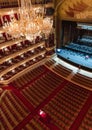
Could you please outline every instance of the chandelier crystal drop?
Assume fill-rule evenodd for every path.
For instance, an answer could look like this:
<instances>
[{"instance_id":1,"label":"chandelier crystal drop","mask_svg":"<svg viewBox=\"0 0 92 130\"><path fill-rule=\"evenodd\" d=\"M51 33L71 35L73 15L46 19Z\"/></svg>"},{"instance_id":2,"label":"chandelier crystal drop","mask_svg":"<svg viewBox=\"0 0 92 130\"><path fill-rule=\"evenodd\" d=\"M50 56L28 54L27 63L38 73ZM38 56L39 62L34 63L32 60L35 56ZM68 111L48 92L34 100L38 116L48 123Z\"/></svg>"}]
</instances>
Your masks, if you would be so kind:
<instances>
[{"instance_id":1,"label":"chandelier crystal drop","mask_svg":"<svg viewBox=\"0 0 92 130\"><path fill-rule=\"evenodd\" d=\"M53 22L51 18L47 17L44 17L44 6L40 5L39 7L34 7L36 6L31 4L31 0L18 0L18 7L19 5L18 12L18 20L16 19L14 15L14 11L12 10L11 9L10 17L10 21L6 20L8 21L4 24L3 28L5 31L6 32L11 35L13 39L24 37L28 40L33 41L37 36L42 37L43 33L46 38L47 38L49 34L52 29Z\"/></svg>"}]
</instances>

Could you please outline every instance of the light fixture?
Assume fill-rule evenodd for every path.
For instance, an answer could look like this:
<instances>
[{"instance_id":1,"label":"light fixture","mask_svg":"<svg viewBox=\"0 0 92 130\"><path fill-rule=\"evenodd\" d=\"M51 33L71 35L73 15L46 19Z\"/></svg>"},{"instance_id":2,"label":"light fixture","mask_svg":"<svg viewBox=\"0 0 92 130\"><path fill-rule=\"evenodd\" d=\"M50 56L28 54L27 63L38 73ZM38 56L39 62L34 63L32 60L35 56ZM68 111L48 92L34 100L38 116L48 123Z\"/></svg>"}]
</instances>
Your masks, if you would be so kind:
<instances>
[{"instance_id":1,"label":"light fixture","mask_svg":"<svg viewBox=\"0 0 92 130\"><path fill-rule=\"evenodd\" d=\"M61 49L57 48L56 51L58 53L62 52L61 51Z\"/></svg>"},{"instance_id":2,"label":"light fixture","mask_svg":"<svg viewBox=\"0 0 92 130\"><path fill-rule=\"evenodd\" d=\"M2 77L0 77L0 80L3 81L5 79Z\"/></svg>"},{"instance_id":3,"label":"light fixture","mask_svg":"<svg viewBox=\"0 0 92 130\"><path fill-rule=\"evenodd\" d=\"M33 60L34 61L36 61L35 57Z\"/></svg>"},{"instance_id":4,"label":"light fixture","mask_svg":"<svg viewBox=\"0 0 92 130\"><path fill-rule=\"evenodd\" d=\"M19 56L21 56L22 59L24 56L23 54Z\"/></svg>"},{"instance_id":5,"label":"light fixture","mask_svg":"<svg viewBox=\"0 0 92 130\"><path fill-rule=\"evenodd\" d=\"M4 49L4 51L8 51L8 48L6 47L2 49Z\"/></svg>"},{"instance_id":6,"label":"light fixture","mask_svg":"<svg viewBox=\"0 0 92 130\"><path fill-rule=\"evenodd\" d=\"M41 49L45 47L44 46L40 46Z\"/></svg>"},{"instance_id":7,"label":"light fixture","mask_svg":"<svg viewBox=\"0 0 92 130\"><path fill-rule=\"evenodd\" d=\"M21 43L18 43L17 46L21 46Z\"/></svg>"},{"instance_id":8,"label":"light fixture","mask_svg":"<svg viewBox=\"0 0 92 130\"><path fill-rule=\"evenodd\" d=\"M23 65L25 68L26 64L26 63L24 63Z\"/></svg>"},{"instance_id":9,"label":"light fixture","mask_svg":"<svg viewBox=\"0 0 92 130\"><path fill-rule=\"evenodd\" d=\"M35 7L35 6L31 4L31 0L18 0L18 7L19 5L18 14L18 20L16 19L14 15L14 11L12 10L11 9L10 18L10 22L7 20L3 27L4 31L11 35L13 39L25 37L28 40L33 41L37 36L42 37L44 33L45 37L46 38L47 38L52 28L52 26L53 22L51 18L47 17L44 17L44 6L40 5L38 6L40 7Z\"/></svg>"},{"instance_id":10,"label":"light fixture","mask_svg":"<svg viewBox=\"0 0 92 130\"><path fill-rule=\"evenodd\" d=\"M14 70L13 68L12 73L15 73L15 69Z\"/></svg>"},{"instance_id":11,"label":"light fixture","mask_svg":"<svg viewBox=\"0 0 92 130\"><path fill-rule=\"evenodd\" d=\"M41 56L44 57L44 54Z\"/></svg>"},{"instance_id":12,"label":"light fixture","mask_svg":"<svg viewBox=\"0 0 92 130\"><path fill-rule=\"evenodd\" d=\"M9 61L8 59L8 63L12 63L12 62L11 58Z\"/></svg>"},{"instance_id":13,"label":"light fixture","mask_svg":"<svg viewBox=\"0 0 92 130\"><path fill-rule=\"evenodd\" d=\"M34 50L31 50L32 53L34 53Z\"/></svg>"}]
</instances>

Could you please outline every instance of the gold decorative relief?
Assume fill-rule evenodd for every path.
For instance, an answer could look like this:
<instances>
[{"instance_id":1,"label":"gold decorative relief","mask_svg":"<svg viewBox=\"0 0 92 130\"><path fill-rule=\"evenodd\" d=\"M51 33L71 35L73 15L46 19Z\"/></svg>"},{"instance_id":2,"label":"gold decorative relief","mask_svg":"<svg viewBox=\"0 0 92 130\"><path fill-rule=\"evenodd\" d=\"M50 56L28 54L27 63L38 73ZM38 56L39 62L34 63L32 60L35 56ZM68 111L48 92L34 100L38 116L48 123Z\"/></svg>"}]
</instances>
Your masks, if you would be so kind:
<instances>
[{"instance_id":1,"label":"gold decorative relief","mask_svg":"<svg viewBox=\"0 0 92 130\"><path fill-rule=\"evenodd\" d=\"M82 0L63 0L65 1L61 2L62 3L58 6L57 13L60 19L67 18L65 17L69 18L82 19L92 19L92 0L84 0L86 1Z\"/></svg>"}]
</instances>

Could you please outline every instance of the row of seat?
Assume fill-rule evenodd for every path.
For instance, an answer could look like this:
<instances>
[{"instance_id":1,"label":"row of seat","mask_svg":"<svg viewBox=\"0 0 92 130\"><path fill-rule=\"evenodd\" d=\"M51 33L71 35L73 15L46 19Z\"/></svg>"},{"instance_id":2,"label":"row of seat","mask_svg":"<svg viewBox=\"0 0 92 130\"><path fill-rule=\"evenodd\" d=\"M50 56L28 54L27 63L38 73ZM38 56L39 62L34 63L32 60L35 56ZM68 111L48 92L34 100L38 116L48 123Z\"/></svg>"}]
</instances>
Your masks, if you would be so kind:
<instances>
[{"instance_id":1,"label":"row of seat","mask_svg":"<svg viewBox=\"0 0 92 130\"><path fill-rule=\"evenodd\" d=\"M73 95L76 95L78 99L80 96L84 95L85 98L88 93L88 91L85 89L81 87L77 86L75 84L72 84L70 83L67 85L67 92L68 92L68 89L69 89L69 92L71 92L71 96L73 92ZM69 86L69 88L68 87ZM80 94L80 93L82 93ZM81 94L83 94L81 95Z\"/></svg>"},{"instance_id":2,"label":"row of seat","mask_svg":"<svg viewBox=\"0 0 92 130\"><path fill-rule=\"evenodd\" d=\"M1 51L0 54L2 60L0 62L1 62L0 67L0 72L3 72L3 70L7 70L10 66L12 67L18 63L22 61L24 61L32 56L34 56L40 53L41 52L45 51L45 47L44 46L40 46L38 43L37 47L35 47L35 48L31 50L30 48L35 46L33 45L34 46L32 46L31 42L29 42L26 40L25 42L17 44L12 45L12 47L9 46L9 48L3 48L4 52L2 53ZM25 51L28 47L28 49L25 53ZM42 54L42 60L44 56ZM19 56L20 51L21 53ZM9 60L7 60L8 57Z\"/></svg>"},{"instance_id":3,"label":"row of seat","mask_svg":"<svg viewBox=\"0 0 92 130\"><path fill-rule=\"evenodd\" d=\"M91 130L92 128L92 105L91 105L83 120L82 121L82 122L78 130Z\"/></svg>"},{"instance_id":4,"label":"row of seat","mask_svg":"<svg viewBox=\"0 0 92 130\"><path fill-rule=\"evenodd\" d=\"M40 45L39 44L41 43L41 42L38 44L36 44L38 43L33 44L30 42L25 41L25 42L12 45L13 46L9 46L5 48L2 48L0 51L0 58L3 58L7 56L15 53L19 51L24 51L22 50L28 49L29 51L29 48L32 52L31 48L32 47L33 49L33 47L35 48L34 49L38 50L36 49L41 50L44 49L44 45L43 47L42 44L41 47L39 47ZM34 47L35 46L33 45L39 45L37 47L38 48Z\"/></svg>"},{"instance_id":5,"label":"row of seat","mask_svg":"<svg viewBox=\"0 0 92 130\"><path fill-rule=\"evenodd\" d=\"M44 46L43 48L38 47L36 48L32 49L34 50L30 50L21 54L16 56L12 58L12 54L11 57L10 59L9 57L9 60L2 61L4 62L0 64L0 69L2 72L3 67L5 69L7 69L7 67L11 66L16 63L18 63L18 62L26 59L40 53L41 52L45 51L45 50ZM17 51L17 50L16 49L16 51Z\"/></svg>"},{"instance_id":6,"label":"row of seat","mask_svg":"<svg viewBox=\"0 0 92 130\"><path fill-rule=\"evenodd\" d=\"M30 41L24 38L24 37L13 39L15 38L11 38L13 37L5 32L1 32L3 33L0 33L0 45L4 45L2 44L5 43L7 44L7 42L11 42L14 41L16 45L16 40L19 41L17 40L21 40L21 43L22 45L25 44L23 45L27 44L25 45L30 44L28 45L33 44L40 42L42 42L44 40L42 36L38 36L32 41ZM12 45L11 47L13 47ZM14 44L14 43L13 42L13 44Z\"/></svg>"},{"instance_id":7,"label":"row of seat","mask_svg":"<svg viewBox=\"0 0 92 130\"><path fill-rule=\"evenodd\" d=\"M68 75L73 71L65 67L60 64L58 64L54 66L53 69L53 70L62 76L66 77L70 76Z\"/></svg>"},{"instance_id":8,"label":"row of seat","mask_svg":"<svg viewBox=\"0 0 92 130\"><path fill-rule=\"evenodd\" d=\"M6 73L1 77L0 78L1 81L11 79L9 78L13 78L11 77L18 74L18 73L23 71L26 70L26 69L34 64L38 63L39 62L43 59L45 58L45 54L41 55L40 55L37 57L22 64L11 70Z\"/></svg>"},{"instance_id":9,"label":"row of seat","mask_svg":"<svg viewBox=\"0 0 92 130\"><path fill-rule=\"evenodd\" d=\"M81 74L78 73L74 75L71 80L80 84L87 87L88 88L92 88L92 78L85 76Z\"/></svg>"},{"instance_id":10,"label":"row of seat","mask_svg":"<svg viewBox=\"0 0 92 130\"><path fill-rule=\"evenodd\" d=\"M49 130L49 128L44 124L40 121L39 116L36 115L33 119L32 117L32 119L29 123L28 122L22 130Z\"/></svg>"},{"instance_id":11,"label":"row of seat","mask_svg":"<svg viewBox=\"0 0 92 130\"><path fill-rule=\"evenodd\" d=\"M57 94L43 109L47 114L49 114L54 124L60 128L60 129L65 130L69 130L70 127L76 118L78 114L83 106L87 99L89 94L86 90L82 89L79 89L81 88L77 86L69 83L68 85L67 85L58 93Z\"/></svg>"},{"instance_id":12,"label":"row of seat","mask_svg":"<svg viewBox=\"0 0 92 130\"><path fill-rule=\"evenodd\" d=\"M67 68L66 68L60 64L53 65L55 64L55 62L52 58L50 61L49 59L46 63L45 61L45 65L48 67L52 67L50 66L54 65L53 68L54 71L58 74L59 74L64 77L67 77L71 74L72 70L71 70ZM79 84L91 89L92 87L92 78L85 76L79 73L77 73L71 77L71 81L72 81Z\"/></svg>"},{"instance_id":13,"label":"row of seat","mask_svg":"<svg viewBox=\"0 0 92 130\"><path fill-rule=\"evenodd\" d=\"M0 85L0 96L3 94L4 90L2 89L3 85Z\"/></svg>"},{"instance_id":14,"label":"row of seat","mask_svg":"<svg viewBox=\"0 0 92 130\"><path fill-rule=\"evenodd\" d=\"M51 2L52 4L53 0L36 0L31 2L33 3L31 4L49 4Z\"/></svg>"},{"instance_id":15,"label":"row of seat","mask_svg":"<svg viewBox=\"0 0 92 130\"><path fill-rule=\"evenodd\" d=\"M48 67L50 67L56 63L56 61L52 59L51 59L47 61L46 60L45 65Z\"/></svg>"},{"instance_id":16,"label":"row of seat","mask_svg":"<svg viewBox=\"0 0 92 130\"><path fill-rule=\"evenodd\" d=\"M1 113L1 129L4 130L10 130L14 129L14 127L18 125L29 113L29 111L23 104L12 92L8 91L4 94L6 95L2 98L1 107L1 111L0 109Z\"/></svg>"},{"instance_id":17,"label":"row of seat","mask_svg":"<svg viewBox=\"0 0 92 130\"><path fill-rule=\"evenodd\" d=\"M13 0L11 2L7 1L0 1L0 8L9 8L14 7L18 7L18 2Z\"/></svg>"},{"instance_id":18,"label":"row of seat","mask_svg":"<svg viewBox=\"0 0 92 130\"><path fill-rule=\"evenodd\" d=\"M20 77L16 79L12 82L12 85L17 88L21 88L22 87L27 85L25 84L27 84L33 80L34 79L45 71L45 67L42 65L26 73Z\"/></svg>"},{"instance_id":19,"label":"row of seat","mask_svg":"<svg viewBox=\"0 0 92 130\"><path fill-rule=\"evenodd\" d=\"M45 100L43 99L46 99L55 88L59 86L57 85L59 85L63 82L62 78L51 72L49 72L45 74L35 82L31 85L30 85L22 90L22 94L28 99L30 103L32 103L33 106L36 107L41 103Z\"/></svg>"},{"instance_id":20,"label":"row of seat","mask_svg":"<svg viewBox=\"0 0 92 130\"><path fill-rule=\"evenodd\" d=\"M69 83L57 93L54 98L50 100L48 104L43 108L42 108L46 113L50 115L51 119L52 122L61 129L64 130L69 130L70 127L78 115L80 111L84 105L90 93L85 89L71 83ZM56 88L63 82L63 79L57 75L50 71L49 71L46 73L38 79L31 85L30 84L26 87L24 88L20 91L25 97L35 108L41 104L55 89ZM3 99L2 98L1 113L1 119L2 123L1 128L5 130L6 130L7 127L7 130L14 129L29 113L28 109L24 106L22 102L18 99L12 91L7 91ZM47 128L39 119L37 115L36 119L34 116L31 121L24 126L23 130L36 130L34 129L41 130L48 130L48 126ZM84 123L82 123L82 125L79 130L88 130L88 128L91 128L91 118L90 116L92 112L92 108L91 111L89 110L87 115L88 116L84 118ZM29 79L33 74L34 76L36 72L39 71L38 74L42 72L40 71L44 71L44 66L41 66L36 69L32 71L31 76L30 74ZM25 86L25 83L29 82L26 77L26 80L24 84ZM23 77L23 81L25 79L24 75ZM87 125L86 126L85 119L87 123ZM27 77L28 75L25 76ZM85 126L84 124L85 122Z\"/></svg>"}]
</instances>

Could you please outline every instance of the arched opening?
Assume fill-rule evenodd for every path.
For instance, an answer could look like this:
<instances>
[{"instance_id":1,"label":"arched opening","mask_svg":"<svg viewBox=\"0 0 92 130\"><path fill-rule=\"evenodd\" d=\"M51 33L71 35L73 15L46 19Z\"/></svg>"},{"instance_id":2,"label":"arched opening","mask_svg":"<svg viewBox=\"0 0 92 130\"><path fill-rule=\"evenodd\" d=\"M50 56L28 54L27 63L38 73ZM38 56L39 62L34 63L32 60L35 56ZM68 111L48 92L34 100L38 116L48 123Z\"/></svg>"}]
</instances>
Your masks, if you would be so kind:
<instances>
[{"instance_id":1,"label":"arched opening","mask_svg":"<svg viewBox=\"0 0 92 130\"><path fill-rule=\"evenodd\" d=\"M56 51L57 55L61 58L62 58L70 63L71 63L77 66L81 65L84 69L89 69L89 67L92 71L91 63L92 59L92 7L91 5L92 1L89 0L89 1L77 0L76 1L70 0L65 0L60 2L59 2L56 7L56 20L55 24L56 28L56 50L61 49L61 51ZM88 59L86 58L87 56L88 58Z\"/></svg>"}]
</instances>

